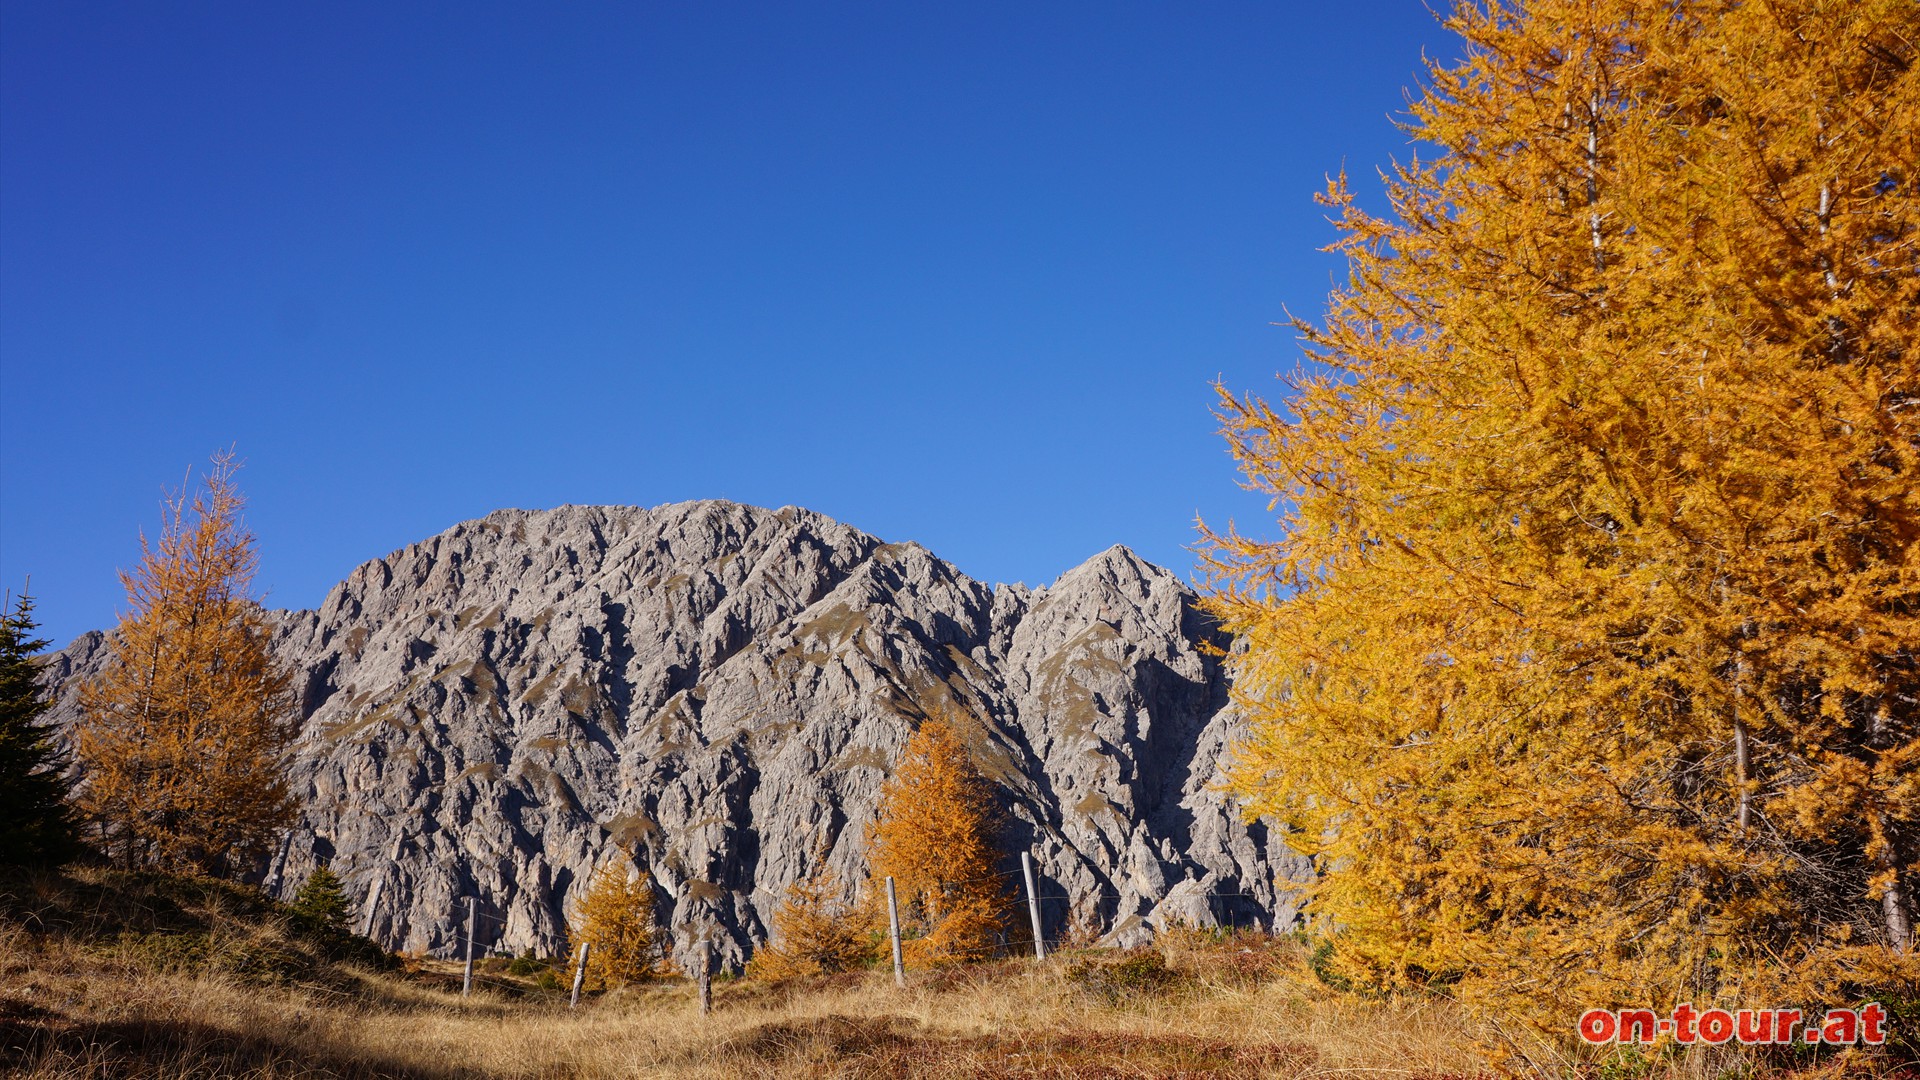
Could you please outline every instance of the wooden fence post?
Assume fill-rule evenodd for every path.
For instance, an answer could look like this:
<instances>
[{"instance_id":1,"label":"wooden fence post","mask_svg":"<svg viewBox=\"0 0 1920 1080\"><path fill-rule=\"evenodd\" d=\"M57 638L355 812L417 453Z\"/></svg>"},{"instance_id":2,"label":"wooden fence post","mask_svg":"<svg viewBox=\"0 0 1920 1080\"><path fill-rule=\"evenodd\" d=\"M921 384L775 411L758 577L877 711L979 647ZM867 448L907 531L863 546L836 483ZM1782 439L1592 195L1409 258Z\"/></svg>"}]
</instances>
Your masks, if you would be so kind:
<instances>
[{"instance_id":1,"label":"wooden fence post","mask_svg":"<svg viewBox=\"0 0 1920 1080\"><path fill-rule=\"evenodd\" d=\"M893 969L897 988L905 989L905 981L894 878L890 875L886 879L886 888Z\"/></svg>"},{"instance_id":2,"label":"wooden fence post","mask_svg":"<svg viewBox=\"0 0 1920 1080\"><path fill-rule=\"evenodd\" d=\"M1021 855L1031 921L1035 954L1037 959L1044 960L1046 955L1045 951L1040 910L1035 885L1030 854L1024 850Z\"/></svg>"},{"instance_id":3,"label":"wooden fence post","mask_svg":"<svg viewBox=\"0 0 1920 1080\"><path fill-rule=\"evenodd\" d=\"M584 974L590 949L589 942L582 941L578 951L578 957L572 985L570 1008L578 1006L584 979Z\"/></svg>"},{"instance_id":4,"label":"wooden fence post","mask_svg":"<svg viewBox=\"0 0 1920 1080\"><path fill-rule=\"evenodd\" d=\"M711 1014L711 975L712 943L710 938L704 936L700 939L698 951L698 990L700 1011L703 1016Z\"/></svg>"}]
</instances>

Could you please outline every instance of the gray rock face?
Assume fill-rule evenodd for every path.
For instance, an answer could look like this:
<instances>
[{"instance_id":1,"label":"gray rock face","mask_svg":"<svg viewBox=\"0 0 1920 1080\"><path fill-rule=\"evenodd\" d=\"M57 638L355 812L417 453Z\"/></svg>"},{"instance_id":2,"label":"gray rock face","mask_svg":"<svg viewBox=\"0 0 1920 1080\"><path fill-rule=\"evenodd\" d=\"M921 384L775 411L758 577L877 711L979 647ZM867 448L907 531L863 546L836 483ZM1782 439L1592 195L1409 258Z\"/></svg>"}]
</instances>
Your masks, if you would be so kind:
<instances>
[{"instance_id":1,"label":"gray rock face","mask_svg":"<svg viewBox=\"0 0 1920 1080\"><path fill-rule=\"evenodd\" d=\"M462 934L465 895L478 896L482 947L559 951L570 906L597 867L626 853L651 871L681 960L703 930L735 966L768 936L778 903L822 851L849 893L865 888L865 839L887 771L920 718L939 708L971 717L966 733L985 772L1005 790L1009 851L1032 851L1050 937L1076 912L1119 941L1140 940L1166 920L1287 926L1296 913L1288 886L1309 871L1262 823L1246 824L1213 783L1236 726L1219 661L1201 647L1226 645L1173 575L1115 546L1042 588L981 585L915 544L890 544L812 512L705 501L652 508L587 507L497 512L360 567L314 611L277 612L276 650L295 671L304 723L293 775L306 807L269 885L289 894L325 858L360 899L381 882L373 935L389 947L450 954ZM72 719L80 681L105 661L104 637L91 632L51 658L58 714Z\"/></svg>"}]
</instances>

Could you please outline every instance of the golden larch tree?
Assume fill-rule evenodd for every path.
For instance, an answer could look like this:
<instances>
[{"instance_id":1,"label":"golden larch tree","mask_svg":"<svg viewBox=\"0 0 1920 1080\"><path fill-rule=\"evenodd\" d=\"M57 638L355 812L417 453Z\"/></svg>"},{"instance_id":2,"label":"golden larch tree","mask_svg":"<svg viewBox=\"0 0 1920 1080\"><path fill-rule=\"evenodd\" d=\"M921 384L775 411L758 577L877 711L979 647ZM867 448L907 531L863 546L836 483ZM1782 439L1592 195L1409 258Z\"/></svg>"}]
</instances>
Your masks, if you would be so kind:
<instances>
[{"instance_id":1,"label":"golden larch tree","mask_svg":"<svg viewBox=\"0 0 1920 1080\"><path fill-rule=\"evenodd\" d=\"M823 835L814 852L814 869L804 878L790 886L774 916L772 939L756 950L748 968L748 975L771 979L836 973L865 967L879 956L878 926L874 905L849 904L842 898L843 888L828 863L829 848Z\"/></svg>"},{"instance_id":2,"label":"golden larch tree","mask_svg":"<svg viewBox=\"0 0 1920 1080\"><path fill-rule=\"evenodd\" d=\"M596 990L643 981L659 973L661 962L657 941L654 899L650 875L623 858L602 866L591 879L586 894L577 902L569 930L569 951L575 955L583 942L590 946L585 985Z\"/></svg>"},{"instance_id":3,"label":"golden larch tree","mask_svg":"<svg viewBox=\"0 0 1920 1080\"><path fill-rule=\"evenodd\" d=\"M1448 23L1467 43L1462 62L1434 66L1408 126L1433 149L1387 175L1389 211L1366 213L1340 179L1329 188L1351 270L1320 325L1299 324L1314 365L1294 378L1284 408L1222 392L1221 418L1248 483L1284 507L1280 540L1211 533L1212 608L1247 647L1231 661L1253 734L1239 747L1232 781L1256 812L1276 815L1322 870L1311 900L1346 975L1389 986L1445 980L1465 1000L1515 1009L1564 1030L1578 1005L1840 999L1913 978L1913 891L1920 862L1920 348L1920 7L1909 0L1535 0L1460 6Z\"/></svg>"},{"instance_id":4,"label":"golden larch tree","mask_svg":"<svg viewBox=\"0 0 1920 1080\"><path fill-rule=\"evenodd\" d=\"M141 540L143 557L134 571L121 574L131 608L111 635L109 661L98 677L83 686L73 748L83 777L76 799L108 854L124 864L232 875L253 869L270 850L274 834L291 823L297 808L286 779L285 756L298 728L289 676L271 655L271 628L249 590L257 564L253 538L240 519L244 501L233 479L237 464L230 453L218 454L202 490L169 496L158 541Z\"/></svg>"},{"instance_id":5,"label":"golden larch tree","mask_svg":"<svg viewBox=\"0 0 1920 1080\"><path fill-rule=\"evenodd\" d=\"M1003 877L996 871L1001 857L997 842L1002 819L993 786L978 769L953 722L938 716L925 719L907 743L882 791L874 831L869 839L874 903L884 904L884 878L893 876L900 906L906 959L915 964L940 964L989 956L998 948L1011 902Z\"/></svg>"}]
</instances>

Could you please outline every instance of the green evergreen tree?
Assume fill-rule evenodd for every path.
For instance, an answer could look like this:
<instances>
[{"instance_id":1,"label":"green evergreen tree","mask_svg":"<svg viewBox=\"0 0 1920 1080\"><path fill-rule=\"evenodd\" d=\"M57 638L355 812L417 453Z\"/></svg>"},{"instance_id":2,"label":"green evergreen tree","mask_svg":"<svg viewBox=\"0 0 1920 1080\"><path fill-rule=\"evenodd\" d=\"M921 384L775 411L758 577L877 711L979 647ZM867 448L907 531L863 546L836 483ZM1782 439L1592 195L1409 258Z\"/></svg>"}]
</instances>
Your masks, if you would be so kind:
<instances>
[{"instance_id":1,"label":"green evergreen tree","mask_svg":"<svg viewBox=\"0 0 1920 1080\"><path fill-rule=\"evenodd\" d=\"M295 916L312 925L342 932L347 930L350 911L349 904L339 877L323 864L314 870L297 894L290 907Z\"/></svg>"},{"instance_id":2,"label":"green evergreen tree","mask_svg":"<svg viewBox=\"0 0 1920 1080\"><path fill-rule=\"evenodd\" d=\"M52 730L42 719L50 706L40 683L38 653L50 643L34 636L33 599L25 594L18 597L11 610L0 614L0 865L58 865L77 855L79 848L67 801L66 756L54 740Z\"/></svg>"}]
</instances>

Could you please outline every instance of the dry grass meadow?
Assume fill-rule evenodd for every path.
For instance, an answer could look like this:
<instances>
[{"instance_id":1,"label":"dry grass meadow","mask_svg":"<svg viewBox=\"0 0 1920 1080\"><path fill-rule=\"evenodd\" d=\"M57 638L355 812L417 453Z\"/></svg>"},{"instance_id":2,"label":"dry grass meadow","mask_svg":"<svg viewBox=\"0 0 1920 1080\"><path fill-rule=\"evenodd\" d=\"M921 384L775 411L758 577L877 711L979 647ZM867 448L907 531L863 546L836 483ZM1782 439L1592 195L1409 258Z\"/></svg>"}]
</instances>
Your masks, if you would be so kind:
<instances>
[{"instance_id":1,"label":"dry grass meadow","mask_svg":"<svg viewBox=\"0 0 1920 1080\"><path fill-rule=\"evenodd\" d=\"M748 1077L1299 1077L1396 1078L1519 1075L1628 1080L1638 1077L1745 1078L1771 1071L1730 1057L1575 1059L1563 1049L1517 1046L1440 999L1364 1000L1336 993L1314 978L1303 945L1287 938L1190 936L1154 951L1084 950L1036 962L1009 960L916 974L903 992L885 971L773 983L720 980L712 1014L701 1016L690 984L673 978L593 997L574 1010L540 973L509 974L504 958L485 962L481 990L462 999L457 965L429 960L391 962L353 939L306 933L253 893L205 882L78 871L6 877L0 890L0 1070L25 1077L395 1077L399 1078ZM1800 1075L1908 1075L1883 1059L1808 1063Z\"/></svg>"}]
</instances>

